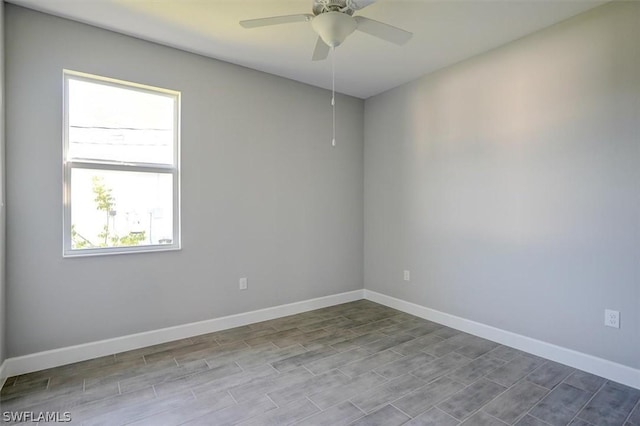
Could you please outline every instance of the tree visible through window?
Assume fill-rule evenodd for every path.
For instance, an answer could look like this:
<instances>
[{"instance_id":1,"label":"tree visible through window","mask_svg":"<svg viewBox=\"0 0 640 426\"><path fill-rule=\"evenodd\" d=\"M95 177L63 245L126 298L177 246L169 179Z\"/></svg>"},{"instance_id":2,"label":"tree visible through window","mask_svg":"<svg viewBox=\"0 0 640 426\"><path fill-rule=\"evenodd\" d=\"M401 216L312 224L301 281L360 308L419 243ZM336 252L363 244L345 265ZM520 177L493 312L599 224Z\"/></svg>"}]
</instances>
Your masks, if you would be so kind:
<instances>
[{"instance_id":1,"label":"tree visible through window","mask_svg":"<svg viewBox=\"0 0 640 426\"><path fill-rule=\"evenodd\" d=\"M64 149L65 154L64 205L64 252L65 256L172 249L179 248L179 143L179 93L172 91L73 72L65 70L65 126Z\"/></svg>"}]
</instances>

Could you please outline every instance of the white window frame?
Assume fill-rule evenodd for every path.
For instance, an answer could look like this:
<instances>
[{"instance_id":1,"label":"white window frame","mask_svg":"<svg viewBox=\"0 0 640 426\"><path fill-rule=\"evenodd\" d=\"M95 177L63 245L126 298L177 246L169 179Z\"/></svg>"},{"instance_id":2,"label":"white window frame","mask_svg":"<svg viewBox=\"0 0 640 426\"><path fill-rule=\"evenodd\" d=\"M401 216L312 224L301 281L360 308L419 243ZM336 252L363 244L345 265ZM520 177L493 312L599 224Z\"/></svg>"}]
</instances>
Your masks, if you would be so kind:
<instances>
[{"instance_id":1,"label":"white window frame","mask_svg":"<svg viewBox=\"0 0 640 426\"><path fill-rule=\"evenodd\" d=\"M63 257L77 257L101 255L181 250L180 189L180 116L181 92L100 76L64 69L63 74L64 87L63 126ZM77 80L170 97L174 99L174 141L173 164L161 164L126 162L92 159L69 159L69 80ZM108 247L73 249L71 233L71 169L87 169L132 172L141 172L171 174L173 185L173 238L171 244L162 244L121 247Z\"/></svg>"}]
</instances>

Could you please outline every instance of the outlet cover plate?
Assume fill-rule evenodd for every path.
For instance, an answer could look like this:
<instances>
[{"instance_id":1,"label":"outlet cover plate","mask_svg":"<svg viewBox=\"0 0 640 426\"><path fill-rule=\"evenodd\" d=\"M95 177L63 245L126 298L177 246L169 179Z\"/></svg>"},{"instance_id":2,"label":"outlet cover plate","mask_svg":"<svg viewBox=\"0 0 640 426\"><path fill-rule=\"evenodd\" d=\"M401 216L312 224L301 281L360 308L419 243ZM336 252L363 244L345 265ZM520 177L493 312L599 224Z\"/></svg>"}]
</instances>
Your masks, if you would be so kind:
<instances>
[{"instance_id":1,"label":"outlet cover plate","mask_svg":"<svg viewBox=\"0 0 640 426\"><path fill-rule=\"evenodd\" d=\"M605 309L605 320L604 322L606 326L614 328L620 328L620 312L615 310Z\"/></svg>"},{"instance_id":2,"label":"outlet cover plate","mask_svg":"<svg viewBox=\"0 0 640 426\"><path fill-rule=\"evenodd\" d=\"M242 290L246 290L248 287L248 279L245 277L239 279L239 289Z\"/></svg>"}]
</instances>

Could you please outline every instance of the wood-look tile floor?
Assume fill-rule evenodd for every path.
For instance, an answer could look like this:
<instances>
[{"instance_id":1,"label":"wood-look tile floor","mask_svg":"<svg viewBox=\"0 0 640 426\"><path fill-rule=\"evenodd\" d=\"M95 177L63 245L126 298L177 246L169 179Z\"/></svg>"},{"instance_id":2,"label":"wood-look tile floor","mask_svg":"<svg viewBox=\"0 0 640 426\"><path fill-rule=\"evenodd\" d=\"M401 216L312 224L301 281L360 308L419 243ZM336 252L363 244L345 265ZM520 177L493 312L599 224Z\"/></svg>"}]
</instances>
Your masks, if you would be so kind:
<instances>
[{"instance_id":1,"label":"wood-look tile floor","mask_svg":"<svg viewBox=\"0 0 640 426\"><path fill-rule=\"evenodd\" d=\"M7 415L58 413L61 419L68 412L73 424L94 425L287 425L291 424L314 425L505 425L534 426L547 425L598 426L603 425L640 426L640 391L605 379L367 301L363 300L318 310L10 378L1 391L0 421L7 421Z\"/></svg>"}]
</instances>

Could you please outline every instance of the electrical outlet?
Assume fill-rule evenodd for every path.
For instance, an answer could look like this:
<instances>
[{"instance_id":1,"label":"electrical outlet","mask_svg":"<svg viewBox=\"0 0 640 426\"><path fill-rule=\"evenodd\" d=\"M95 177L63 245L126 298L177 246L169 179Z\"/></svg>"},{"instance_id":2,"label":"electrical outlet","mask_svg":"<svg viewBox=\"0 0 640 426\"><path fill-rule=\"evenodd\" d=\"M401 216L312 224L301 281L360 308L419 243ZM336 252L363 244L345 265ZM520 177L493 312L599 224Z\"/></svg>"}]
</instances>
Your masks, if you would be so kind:
<instances>
[{"instance_id":1,"label":"electrical outlet","mask_svg":"<svg viewBox=\"0 0 640 426\"><path fill-rule=\"evenodd\" d=\"M409 282L410 280L410 271L408 270L404 270L403 278L405 282L406 281Z\"/></svg>"},{"instance_id":2,"label":"electrical outlet","mask_svg":"<svg viewBox=\"0 0 640 426\"><path fill-rule=\"evenodd\" d=\"M604 322L605 326L616 328L620 328L620 313L621 312L612 310L606 309L605 310L605 320Z\"/></svg>"},{"instance_id":3,"label":"electrical outlet","mask_svg":"<svg viewBox=\"0 0 640 426\"><path fill-rule=\"evenodd\" d=\"M242 290L246 290L248 287L248 279L245 277L239 279L239 289Z\"/></svg>"}]
</instances>

